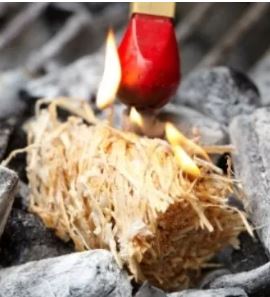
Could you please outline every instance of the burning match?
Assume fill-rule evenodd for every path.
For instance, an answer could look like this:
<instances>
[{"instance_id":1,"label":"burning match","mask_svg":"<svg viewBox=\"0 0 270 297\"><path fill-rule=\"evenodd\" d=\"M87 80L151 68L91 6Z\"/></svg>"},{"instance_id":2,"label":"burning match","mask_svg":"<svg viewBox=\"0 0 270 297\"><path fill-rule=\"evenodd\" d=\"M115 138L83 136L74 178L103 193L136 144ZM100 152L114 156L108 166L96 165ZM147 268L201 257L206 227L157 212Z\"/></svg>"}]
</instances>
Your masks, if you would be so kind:
<instances>
[{"instance_id":1,"label":"burning match","mask_svg":"<svg viewBox=\"0 0 270 297\"><path fill-rule=\"evenodd\" d=\"M96 104L99 109L104 109L112 106L116 98L116 96L121 81L121 87L124 83L121 74L122 73L114 36L112 30L110 30L107 37L105 56L105 62L104 71L101 82L98 89L97 95ZM181 133L176 131L176 128L168 123L166 125L166 136L170 143L173 144L172 149L176 156L176 160L183 171L195 177L200 176L200 171L199 169L181 146L182 142L189 143L189 147L195 148L196 152L201 154L207 157L207 155L204 151L189 140L186 139ZM156 135L156 129L159 129L159 133L164 134L164 130L165 124L158 122L155 118L155 113L149 111L144 117L138 112L133 105L130 110L129 120L138 127L145 136ZM132 87L133 91L141 88L137 81L136 87ZM136 4L135 12L137 12L141 6L140 4ZM142 7L144 12L148 9L143 3ZM155 89L152 91L158 93L160 92L159 88ZM148 104L147 97L145 97L146 105ZM154 77L158 74L152 73L151 75ZM150 10L155 6L151 4ZM122 66L124 72L126 66ZM169 4L169 8L173 11L173 10ZM126 96L131 96L130 94L126 94ZM140 97L139 101L143 101ZM172 143L178 141L180 143ZM166 56L168 53L164 53ZM166 84L170 85L170 83L166 83ZM175 136L177 132L179 134Z\"/></svg>"}]
</instances>

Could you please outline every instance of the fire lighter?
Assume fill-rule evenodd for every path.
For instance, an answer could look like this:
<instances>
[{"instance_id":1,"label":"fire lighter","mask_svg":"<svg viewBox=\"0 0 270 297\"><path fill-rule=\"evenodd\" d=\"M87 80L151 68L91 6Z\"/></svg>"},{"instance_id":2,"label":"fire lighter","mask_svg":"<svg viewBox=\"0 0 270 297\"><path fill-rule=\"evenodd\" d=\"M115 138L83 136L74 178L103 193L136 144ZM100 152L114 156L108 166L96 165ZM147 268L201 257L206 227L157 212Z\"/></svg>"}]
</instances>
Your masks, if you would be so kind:
<instances>
[{"instance_id":1,"label":"fire lighter","mask_svg":"<svg viewBox=\"0 0 270 297\"><path fill-rule=\"evenodd\" d=\"M135 2L131 4L131 17L127 28L119 47L119 54L122 71L122 77L120 87L118 93L120 100L128 106L133 106L141 110L147 110L158 109L167 103L175 92L180 81L180 66L179 51L174 29L173 20L175 9L175 3L153 2Z\"/></svg>"}]
</instances>

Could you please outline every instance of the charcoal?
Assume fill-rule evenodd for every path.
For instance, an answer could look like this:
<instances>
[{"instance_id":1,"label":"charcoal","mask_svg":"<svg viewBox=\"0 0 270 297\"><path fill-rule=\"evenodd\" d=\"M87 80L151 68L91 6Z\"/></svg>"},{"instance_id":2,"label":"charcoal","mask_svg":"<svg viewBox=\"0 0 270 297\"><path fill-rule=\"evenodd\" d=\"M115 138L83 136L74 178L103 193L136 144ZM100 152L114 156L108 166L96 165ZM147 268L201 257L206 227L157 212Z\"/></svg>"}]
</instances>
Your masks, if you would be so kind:
<instances>
[{"instance_id":1,"label":"charcoal","mask_svg":"<svg viewBox=\"0 0 270 297\"><path fill-rule=\"evenodd\" d=\"M266 297L270 296L270 261L262 266L250 271L247 271L236 274L228 274L218 277L212 281L208 286L213 289L222 288L234 287L235 288L241 288L250 296L255 296Z\"/></svg>"},{"instance_id":2,"label":"charcoal","mask_svg":"<svg viewBox=\"0 0 270 297\"><path fill-rule=\"evenodd\" d=\"M209 289L210 283L211 283L216 279L224 275L231 274L231 271L225 268L217 268L219 269L212 270L205 273L202 278L199 284L199 288L202 289Z\"/></svg>"},{"instance_id":3,"label":"charcoal","mask_svg":"<svg viewBox=\"0 0 270 297\"><path fill-rule=\"evenodd\" d=\"M252 70L250 74L252 78L258 86L261 96L262 105L266 106L268 105L269 107L270 103L270 49L265 56L258 62Z\"/></svg>"},{"instance_id":4,"label":"charcoal","mask_svg":"<svg viewBox=\"0 0 270 297\"><path fill-rule=\"evenodd\" d=\"M131 297L131 287L127 275L119 269L112 256L108 251L102 250L94 250L86 252L76 253L29 263L22 265L0 270L0 296L11 297L25 296L30 297L45 297L50 296L73 297Z\"/></svg>"},{"instance_id":5,"label":"charcoal","mask_svg":"<svg viewBox=\"0 0 270 297\"><path fill-rule=\"evenodd\" d=\"M43 77L28 82L25 87L22 88L21 93L24 99L30 101L29 99L35 99L43 97L48 97L67 96L86 99L90 99L95 92L101 77L103 69L104 57L102 52L98 52L98 53L84 57L66 67L65 67Z\"/></svg>"},{"instance_id":6,"label":"charcoal","mask_svg":"<svg viewBox=\"0 0 270 297\"><path fill-rule=\"evenodd\" d=\"M147 282L145 282L140 288L136 294L135 297L165 297L167 296L165 292L160 289L156 288L157 287L152 286Z\"/></svg>"},{"instance_id":7,"label":"charcoal","mask_svg":"<svg viewBox=\"0 0 270 297\"><path fill-rule=\"evenodd\" d=\"M26 106L25 103L19 100L19 91L23 86L29 78L28 74L21 69L17 69L11 71L0 73L0 95L1 93L0 102L0 119L7 119L10 117L18 117L23 113Z\"/></svg>"},{"instance_id":8,"label":"charcoal","mask_svg":"<svg viewBox=\"0 0 270 297\"><path fill-rule=\"evenodd\" d=\"M259 94L257 88L251 80L246 75L235 70L224 67L216 67L209 69L203 69L190 74L180 87L178 95L176 99L177 103L186 105L199 111L217 121L227 126L233 117L239 114L250 114L255 108L261 104Z\"/></svg>"},{"instance_id":9,"label":"charcoal","mask_svg":"<svg viewBox=\"0 0 270 297\"><path fill-rule=\"evenodd\" d=\"M167 293L167 294L163 291L155 287L148 284L149 283L144 283L135 296L136 297L247 297L247 295L243 289L242 288L233 286L233 287L224 288L200 290L191 289L178 292L171 293Z\"/></svg>"},{"instance_id":10,"label":"charcoal","mask_svg":"<svg viewBox=\"0 0 270 297\"><path fill-rule=\"evenodd\" d=\"M9 217L3 234L0 243L0 265L6 267L8 266L22 264L31 261L63 255L74 251L73 246L69 243L62 242L61 240L54 235L54 233L45 227L38 217L33 214L27 212L27 210L17 208L13 208Z\"/></svg>"},{"instance_id":11,"label":"charcoal","mask_svg":"<svg viewBox=\"0 0 270 297\"><path fill-rule=\"evenodd\" d=\"M230 126L230 134L232 142L236 149L236 151L233 157L234 165L237 178L242 182L243 188L248 200L248 209L250 212L250 218L255 227L269 257L270 251L270 239L269 235L270 229L270 199L269 195L270 187L270 160L269 156L270 146L270 136L269 132L270 126L270 108L260 108L251 115L242 115L235 118Z\"/></svg>"},{"instance_id":12,"label":"charcoal","mask_svg":"<svg viewBox=\"0 0 270 297\"><path fill-rule=\"evenodd\" d=\"M14 129L16 121L16 119L11 117L5 120L0 120L0 160L2 160L6 152L8 145L9 140L12 133Z\"/></svg>"},{"instance_id":13,"label":"charcoal","mask_svg":"<svg viewBox=\"0 0 270 297\"><path fill-rule=\"evenodd\" d=\"M244 290L239 287L237 288L238 287L233 288L227 287L228 288L220 289L200 290L187 290L177 293L168 294L167 297L248 297Z\"/></svg>"},{"instance_id":14,"label":"charcoal","mask_svg":"<svg viewBox=\"0 0 270 297\"><path fill-rule=\"evenodd\" d=\"M199 290L191 289L178 292L171 293L167 293L167 294L163 291L146 283L139 289L139 290L135 296L136 297L247 297L247 295L243 289L234 287L230 288L230 287L225 289L221 288L222 289L215 289Z\"/></svg>"},{"instance_id":15,"label":"charcoal","mask_svg":"<svg viewBox=\"0 0 270 297\"><path fill-rule=\"evenodd\" d=\"M14 203L14 207L25 211L28 209L29 205L29 198L30 190L27 184L20 180L19 179L18 188L15 196Z\"/></svg>"},{"instance_id":16,"label":"charcoal","mask_svg":"<svg viewBox=\"0 0 270 297\"><path fill-rule=\"evenodd\" d=\"M242 233L239 238L240 242L240 249L234 249L230 247L224 249L220 254L219 252L218 258L219 262L223 263L225 267L234 273L246 271L251 270L260 266L268 262L268 258L265 252L263 245L257 237L252 238L248 233Z\"/></svg>"},{"instance_id":17,"label":"charcoal","mask_svg":"<svg viewBox=\"0 0 270 297\"><path fill-rule=\"evenodd\" d=\"M2 235L5 225L11 210L14 199L14 197L18 180L16 173L2 166L0 166L0 236Z\"/></svg>"},{"instance_id":18,"label":"charcoal","mask_svg":"<svg viewBox=\"0 0 270 297\"><path fill-rule=\"evenodd\" d=\"M17 117L16 120L16 126L15 126L13 131L9 138L8 144L4 158L5 159L10 155L10 153L19 148L25 148L27 145L27 137L25 131L23 130L23 126L25 122L28 118L28 107L27 109L27 113L25 112L22 117ZM13 156L13 157L8 164L8 167L13 170L17 173L20 179L20 181L27 183L26 170L25 171L26 165L26 153L20 153Z\"/></svg>"}]
</instances>

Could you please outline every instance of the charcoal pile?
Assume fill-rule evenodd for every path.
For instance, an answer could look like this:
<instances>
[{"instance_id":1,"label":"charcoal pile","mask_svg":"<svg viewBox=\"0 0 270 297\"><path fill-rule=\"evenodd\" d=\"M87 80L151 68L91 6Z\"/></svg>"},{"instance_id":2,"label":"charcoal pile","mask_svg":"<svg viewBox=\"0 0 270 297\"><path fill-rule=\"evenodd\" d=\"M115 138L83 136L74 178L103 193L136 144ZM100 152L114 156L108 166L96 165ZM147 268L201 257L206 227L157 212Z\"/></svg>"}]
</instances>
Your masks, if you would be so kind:
<instances>
[{"instance_id":1,"label":"charcoal pile","mask_svg":"<svg viewBox=\"0 0 270 297\"><path fill-rule=\"evenodd\" d=\"M69 97L78 98L90 106L99 118L105 115L95 108L96 94L104 66L104 46L108 27L113 26L117 39L121 36L128 19L128 5L120 3L31 3L27 4L3 3L0 8L0 158L3 162L0 171L0 296L14 297L18 296L43 297L48 295L69 297L74 296L173 297L226 297L233 296L266 297L270 295L269 237L270 219L270 203L269 196L270 186L269 159L270 139L268 131L270 126L269 87L269 43L265 37L270 33L269 8L267 3L244 3L234 4L233 12L229 4L185 4L177 6L176 21L176 34L181 47L182 71L182 81L178 92L169 104L163 108L159 115L162 120L174 122L187 137L191 138L197 135L202 146L211 155L211 146L220 149L219 155L215 155L213 161L222 174L228 174L233 169L238 190L237 195L232 193L228 198L228 205L240 212L244 212L248 218L248 225L253 227L253 236L244 231L240 236L237 250L229 245L217 252L202 270L200 277L194 276L198 281L184 290L172 289L170 285L161 286L151 279L130 279L130 273L125 264L120 267L114 254L109 252L106 245L87 251L79 252L70 236L59 236L54 229L45 227L46 214L40 209L30 211L31 199L25 149L27 145L27 133L25 129L35 112L35 104L39 98ZM115 103L115 112L120 124L123 106ZM9 163L4 162L14 150L18 150ZM66 219L63 215L61 223Z\"/></svg>"}]
</instances>

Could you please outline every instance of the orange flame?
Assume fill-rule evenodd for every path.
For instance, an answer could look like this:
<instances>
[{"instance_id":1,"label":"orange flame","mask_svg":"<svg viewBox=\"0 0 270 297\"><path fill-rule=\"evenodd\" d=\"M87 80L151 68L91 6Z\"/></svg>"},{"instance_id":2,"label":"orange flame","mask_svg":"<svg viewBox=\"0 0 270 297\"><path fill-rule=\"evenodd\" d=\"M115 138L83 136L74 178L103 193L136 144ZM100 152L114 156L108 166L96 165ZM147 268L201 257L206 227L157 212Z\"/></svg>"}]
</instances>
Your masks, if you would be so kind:
<instances>
[{"instance_id":1,"label":"orange flame","mask_svg":"<svg viewBox=\"0 0 270 297\"><path fill-rule=\"evenodd\" d=\"M103 75L98 90L97 95L96 104L99 109L103 109L113 104L120 84L121 78L121 67L119 58L117 48L113 31L109 30L106 43L105 56L105 63Z\"/></svg>"},{"instance_id":2,"label":"orange flame","mask_svg":"<svg viewBox=\"0 0 270 297\"><path fill-rule=\"evenodd\" d=\"M131 122L132 123L136 125L141 128L143 128L144 124L144 121L142 115L137 111L135 107L132 107L130 111L129 118Z\"/></svg>"},{"instance_id":3,"label":"orange flame","mask_svg":"<svg viewBox=\"0 0 270 297\"><path fill-rule=\"evenodd\" d=\"M200 155L209 160L207 153L199 146L187 138L171 123L167 122L165 125L165 132L166 138L171 145L176 158L179 165L183 171L197 178L201 174L200 170L192 159L188 154L195 154Z\"/></svg>"},{"instance_id":4,"label":"orange flame","mask_svg":"<svg viewBox=\"0 0 270 297\"><path fill-rule=\"evenodd\" d=\"M177 145L173 145L172 148L175 156L177 160L178 164L183 171L195 177L201 176L200 175L200 170L195 163L191 158L185 151L181 146Z\"/></svg>"},{"instance_id":5,"label":"orange flame","mask_svg":"<svg viewBox=\"0 0 270 297\"><path fill-rule=\"evenodd\" d=\"M174 145L180 145L190 154L195 154L201 156L207 160L209 160L209 156L207 154L203 149L203 148L196 144L185 136L171 123L167 122L165 125L165 131L166 137L171 144Z\"/></svg>"}]
</instances>

